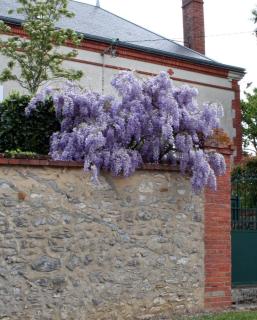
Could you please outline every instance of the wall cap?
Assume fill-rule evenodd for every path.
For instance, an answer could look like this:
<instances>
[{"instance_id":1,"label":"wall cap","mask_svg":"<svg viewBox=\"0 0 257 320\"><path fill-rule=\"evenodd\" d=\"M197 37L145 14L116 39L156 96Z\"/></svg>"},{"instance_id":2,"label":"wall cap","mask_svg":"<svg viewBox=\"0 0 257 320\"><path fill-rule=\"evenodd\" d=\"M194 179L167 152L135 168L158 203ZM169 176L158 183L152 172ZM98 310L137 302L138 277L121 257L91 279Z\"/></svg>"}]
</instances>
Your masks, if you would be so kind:
<instances>
[{"instance_id":1,"label":"wall cap","mask_svg":"<svg viewBox=\"0 0 257 320\"><path fill-rule=\"evenodd\" d=\"M2 154L0 154L0 165L10 165L33 166L42 166L70 168L83 168L84 164L82 161L69 161L53 160L48 157L44 156L41 157L39 156L35 158L23 158L25 157L10 158L6 157ZM150 164L145 164L140 168L137 170L149 170L170 171L179 171L179 167L175 165L148 163Z\"/></svg>"},{"instance_id":2,"label":"wall cap","mask_svg":"<svg viewBox=\"0 0 257 320\"><path fill-rule=\"evenodd\" d=\"M234 152L235 148L233 143L232 141L227 134L222 128L218 128L220 129L215 129L213 135L205 142L204 147L206 149L212 151L217 151L221 153L222 154L230 154L230 155Z\"/></svg>"}]
</instances>

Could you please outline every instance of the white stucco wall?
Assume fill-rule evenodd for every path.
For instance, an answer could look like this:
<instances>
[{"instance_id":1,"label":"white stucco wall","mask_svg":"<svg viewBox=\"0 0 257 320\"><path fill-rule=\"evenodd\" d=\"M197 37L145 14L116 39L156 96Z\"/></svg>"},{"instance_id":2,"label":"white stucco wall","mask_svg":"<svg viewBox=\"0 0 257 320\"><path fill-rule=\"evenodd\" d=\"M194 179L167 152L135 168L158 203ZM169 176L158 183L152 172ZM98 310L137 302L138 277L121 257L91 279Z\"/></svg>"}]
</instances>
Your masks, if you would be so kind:
<instances>
[{"instance_id":1,"label":"white stucco wall","mask_svg":"<svg viewBox=\"0 0 257 320\"><path fill-rule=\"evenodd\" d=\"M105 67L87 64L89 62L103 64L103 57L98 53L84 50L80 50L77 59L84 61L84 63L81 62L65 61L64 65L67 67L76 69L83 70L84 75L80 82L82 86L86 87L88 89L94 90L108 94L114 92L110 84L110 80L114 74L118 72L117 68L126 68L143 72L158 73L170 69L170 67L135 60L116 57L112 57L109 55L104 55L104 64L114 66L114 68ZM184 70L176 68L171 68L174 72L173 77L181 79L180 81L174 81L175 85L180 85L186 82L185 80L194 81L198 83L203 83L203 85L189 83L189 85L196 87L199 91L199 102L217 102L222 104L224 108L224 117L222 120L222 126L232 139L235 135L235 130L233 127L233 122L234 112L231 107L232 101L234 98L234 91L231 90L232 85L231 80L219 77ZM11 81L4 84L3 93L5 98L12 90L23 91L16 82ZM1 72L7 63L7 59L0 55L0 70ZM68 51L71 49L63 47L62 50ZM224 87L222 89L213 87L214 86ZM20 73L17 68L15 72ZM143 77L145 76L140 74L139 76Z\"/></svg>"}]
</instances>

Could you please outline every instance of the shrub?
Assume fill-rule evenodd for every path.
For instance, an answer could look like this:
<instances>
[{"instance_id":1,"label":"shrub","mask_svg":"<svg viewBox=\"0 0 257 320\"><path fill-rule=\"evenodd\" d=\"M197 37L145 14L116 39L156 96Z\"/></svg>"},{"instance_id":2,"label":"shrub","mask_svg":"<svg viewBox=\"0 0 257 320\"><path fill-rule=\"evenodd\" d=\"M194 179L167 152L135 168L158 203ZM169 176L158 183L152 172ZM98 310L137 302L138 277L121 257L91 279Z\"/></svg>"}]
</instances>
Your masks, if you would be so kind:
<instances>
[{"instance_id":1,"label":"shrub","mask_svg":"<svg viewBox=\"0 0 257 320\"><path fill-rule=\"evenodd\" d=\"M100 169L105 169L116 175L130 176L143 163L163 163L178 164L182 173L189 172L192 176L191 181L194 192L199 192L206 185L216 189L216 176L225 173L225 161L221 154L214 152L204 152L204 141L213 134L213 129L219 127L219 119L223 111L221 106L209 103L199 106L196 100L197 90L188 86L175 87L167 74L163 72L154 77L141 81L132 72L122 72L114 77L112 84L119 95L120 99L91 92L85 92L70 84L64 90L58 91L47 89L34 97L26 110L27 114L37 109L37 103L52 96L57 116L61 123L61 131L52 135L50 152L53 159L66 160L77 160L84 161L84 167L86 171L91 171L96 180Z\"/></svg>"},{"instance_id":2,"label":"shrub","mask_svg":"<svg viewBox=\"0 0 257 320\"><path fill-rule=\"evenodd\" d=\"M31 113L31 117L26 117L25 113L25 109L32 97L25 95L20 95L17 93L13 93L0 104L0 152L4 152L8 150L14 150L19 149L22 151L28 151L43 154L48 154L49 150L49 141L52 134L60 129L60 125L56 118L52 100L48 99L43 102L39 102L36 109Z\"/></svg>"}]
</instances>

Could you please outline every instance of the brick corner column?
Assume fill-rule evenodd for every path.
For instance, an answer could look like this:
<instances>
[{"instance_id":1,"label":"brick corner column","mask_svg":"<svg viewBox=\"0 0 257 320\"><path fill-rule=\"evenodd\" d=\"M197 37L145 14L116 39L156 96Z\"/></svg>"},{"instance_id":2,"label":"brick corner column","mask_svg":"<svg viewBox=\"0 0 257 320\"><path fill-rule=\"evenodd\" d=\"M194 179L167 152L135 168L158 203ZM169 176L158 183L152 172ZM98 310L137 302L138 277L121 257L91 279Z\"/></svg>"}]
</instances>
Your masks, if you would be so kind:
<instances>
[{"instance_id":1,"label":"brick corner column","mask_svg":"<svg viewBox=\"0 0 257 320\"><path fill-rule=\"evenodd\" d=\"M232 302L231 293L231 183L230 178L231 157L233 150L229 146L216 150L224 155L227 167L225 175L217 178L217 191L205 190L205 229L204 233L205 253L205 291L204 295L205 309L210 310L217 310L229 308Z\"/></svg>"},{"instance_id":2,"label":"brick corner column","mask_svg":"<svg viewBox=\"0 0 257 320\"><path fill-rule=\"evenodd\" d=\"M233 108L235 114L233 120L233 128L235 129L236 133L235 138L234 136L233 142L236 148L236 153L234 158L234 162L235 164L239 164L242 160L242 123L241 125L242 119L241 109L240 94L240 87L237 80L232 80L232 89L234 90L234 94L235 94L234 98L232 101L232 110Z\"/></svg>"}]
</instances>

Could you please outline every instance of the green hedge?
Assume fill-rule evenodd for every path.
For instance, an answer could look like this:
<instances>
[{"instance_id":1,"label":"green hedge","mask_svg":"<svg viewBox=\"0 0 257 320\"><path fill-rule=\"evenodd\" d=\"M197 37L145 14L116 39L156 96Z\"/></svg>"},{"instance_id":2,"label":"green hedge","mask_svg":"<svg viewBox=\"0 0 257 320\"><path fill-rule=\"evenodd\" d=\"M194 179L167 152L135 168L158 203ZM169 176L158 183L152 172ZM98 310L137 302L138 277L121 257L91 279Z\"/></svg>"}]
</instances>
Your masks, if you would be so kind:
<instances>
[{"instance_id":1,"label":"green hedge","mask_svg":"<svg viewBox=\"0 0 257 320\"><path fill-rule=\"evenodd\" d=\"M25 114L25 109L31 98L30 96L20 95L17 93L13 93L0 104L0 152L3 153L9 150L18 150L29 152L33 152L39 154L48 154L49 150L49 141L53 132L59 131L60 127L59 123L56 119L52 100L48 100L43 103L39 103L37 110L36 108L28 118Z\"/></svg>"}]
</instances>

